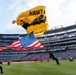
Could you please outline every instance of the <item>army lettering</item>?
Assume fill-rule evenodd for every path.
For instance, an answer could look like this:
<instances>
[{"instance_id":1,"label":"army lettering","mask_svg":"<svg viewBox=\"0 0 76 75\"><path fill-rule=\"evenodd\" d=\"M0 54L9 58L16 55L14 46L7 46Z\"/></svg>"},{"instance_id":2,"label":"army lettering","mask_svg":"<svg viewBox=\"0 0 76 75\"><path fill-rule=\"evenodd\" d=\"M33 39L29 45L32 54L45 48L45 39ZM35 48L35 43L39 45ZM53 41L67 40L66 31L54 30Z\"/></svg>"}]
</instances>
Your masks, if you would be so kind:
<instances>
[{"instance_id":1,"label":"army lettering","mask_svg":"<svg viewBox=\"0 0 76 75\"><path fill-rule=\"evenodd\" d=\"M42 14L43 11L43 9L32 11L29 12L29 15L38 15L38 14ZM45 10L44 10L45 11ZM45 12L44 12L45 13Z\"/></svg>"}]
</instances>

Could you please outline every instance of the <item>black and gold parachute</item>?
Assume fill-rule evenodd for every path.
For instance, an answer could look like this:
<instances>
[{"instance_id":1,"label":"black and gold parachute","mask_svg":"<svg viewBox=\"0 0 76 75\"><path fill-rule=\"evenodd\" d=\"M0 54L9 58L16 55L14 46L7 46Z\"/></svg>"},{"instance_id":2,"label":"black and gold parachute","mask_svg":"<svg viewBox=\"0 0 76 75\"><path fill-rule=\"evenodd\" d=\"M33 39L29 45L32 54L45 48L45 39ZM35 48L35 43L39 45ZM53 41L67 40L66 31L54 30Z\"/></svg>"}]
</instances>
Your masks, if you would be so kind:
<instances>
[{"instance_id":1,"label":"black and gold parachute","mask_svg":"<svg viewBox=\"0 0 76 75\"><path fill-rule=\"evenodd\" d=\"M15 22L14 19L12 23L16 22L18 26L19 25L22 26L25 30L26 28L26 32L29 34L33 31L35 36L39 36L43 35L46 30L47 30L48 26L47 20L46 19L45 6L37 6L33 8L19 14Z\"/></svg>"}]
</instances>

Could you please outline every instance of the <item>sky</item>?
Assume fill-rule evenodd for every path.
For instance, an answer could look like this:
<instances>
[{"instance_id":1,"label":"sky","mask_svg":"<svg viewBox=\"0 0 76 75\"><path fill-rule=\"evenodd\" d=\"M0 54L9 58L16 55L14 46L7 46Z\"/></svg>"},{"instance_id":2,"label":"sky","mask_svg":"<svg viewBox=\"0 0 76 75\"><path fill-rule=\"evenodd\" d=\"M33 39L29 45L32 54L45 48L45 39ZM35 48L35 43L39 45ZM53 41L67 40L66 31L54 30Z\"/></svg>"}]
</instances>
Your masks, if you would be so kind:
<instances>
[{"instance_id":1,"label":"sky","mask_svg":"<svg viewBox=\"0 0 76 75\"><path fill-rule=\"evenodd\" d=\"M12 20L15 20L20 13L25 11L29 9L39 5L43 5L46 6L46 12L48 24L49 25L48 30L50 29L54 29L60 27L64 27L76 24L76 0L0 0L0 34L25 34L27 33L25 29L20 26L19 26L16 24L12 24Z\"/></svg>"}]
</instances>

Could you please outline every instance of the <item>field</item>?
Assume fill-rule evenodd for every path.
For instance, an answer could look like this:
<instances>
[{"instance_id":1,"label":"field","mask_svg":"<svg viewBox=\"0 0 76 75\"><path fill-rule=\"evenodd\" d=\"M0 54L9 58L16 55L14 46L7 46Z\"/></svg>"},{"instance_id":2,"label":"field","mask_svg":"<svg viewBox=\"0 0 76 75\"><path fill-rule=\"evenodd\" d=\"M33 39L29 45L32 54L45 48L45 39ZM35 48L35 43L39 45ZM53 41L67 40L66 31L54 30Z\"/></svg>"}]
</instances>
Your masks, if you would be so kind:
<instances>
[{"instance_id":1,"label":"field","mask_svg":"<svg viewBox=\"0 0 76 75\"><path fill-rule=\"evenodd\" d=\"M15 63L11 62L11 65L8 66L6 63L3 63L3 66L4 72L5 73L1 74L0 75L76 75L76 60L72 61L74 62L69 62L69 60L60 60L61 65L56 65L56 62L54 61L46 62L48 61L38 62L29 62L19 63Z\"/></svg>"}]
</instances>

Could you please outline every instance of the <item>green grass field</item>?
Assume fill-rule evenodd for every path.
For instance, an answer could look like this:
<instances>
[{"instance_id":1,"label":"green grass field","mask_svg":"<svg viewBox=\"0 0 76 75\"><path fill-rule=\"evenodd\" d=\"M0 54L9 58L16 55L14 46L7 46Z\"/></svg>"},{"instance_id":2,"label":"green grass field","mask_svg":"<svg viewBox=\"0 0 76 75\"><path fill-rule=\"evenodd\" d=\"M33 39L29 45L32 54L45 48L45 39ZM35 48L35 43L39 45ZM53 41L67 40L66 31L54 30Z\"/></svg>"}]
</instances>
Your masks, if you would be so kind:
<instances>
[{"instance_id":1,"label":"green grass field","mask_svg":"<svg viewBox=\"0 0 76 75\"><path fill-rule=\"evenodd\" d=\"M56 62L55 61L45 62L47 61L39 62L34 63L36 62L31 63L33 62L25 63L27 62L23 63L11 63L11 64L9 67L7 64L3 64L4 73L2 74L0 74L1 75L76 75L76 60L73 61L75 62L69 62L69 60L60 60L61 65L56 65Z\"/></svg>"}]
</instances>

